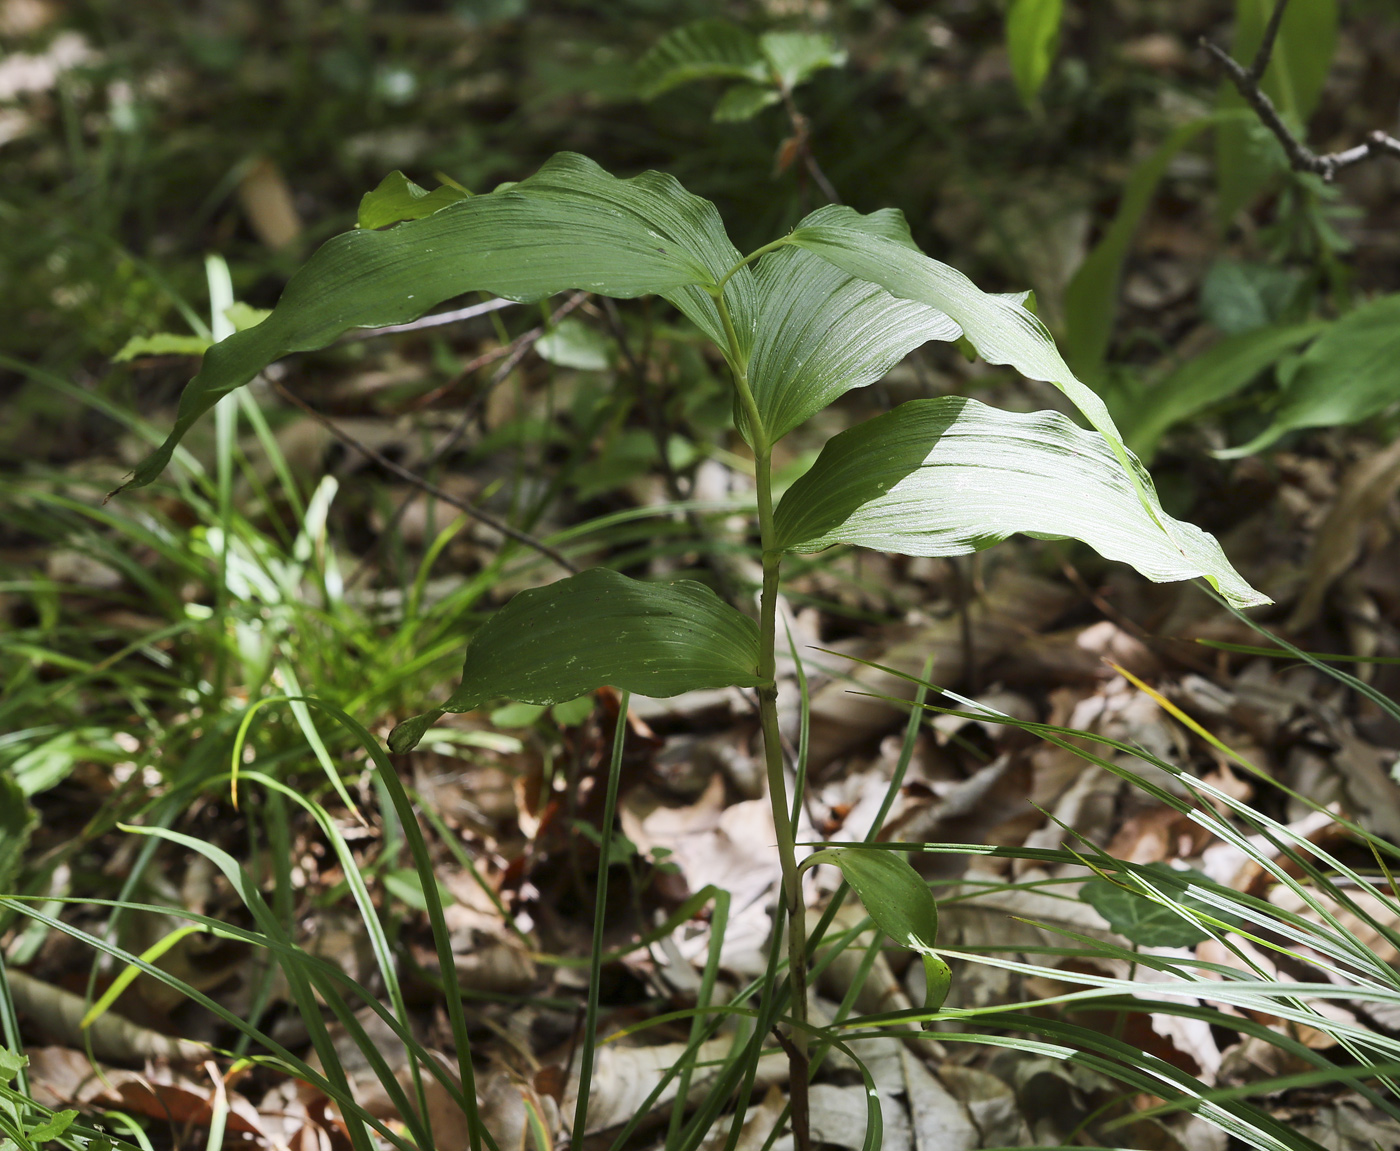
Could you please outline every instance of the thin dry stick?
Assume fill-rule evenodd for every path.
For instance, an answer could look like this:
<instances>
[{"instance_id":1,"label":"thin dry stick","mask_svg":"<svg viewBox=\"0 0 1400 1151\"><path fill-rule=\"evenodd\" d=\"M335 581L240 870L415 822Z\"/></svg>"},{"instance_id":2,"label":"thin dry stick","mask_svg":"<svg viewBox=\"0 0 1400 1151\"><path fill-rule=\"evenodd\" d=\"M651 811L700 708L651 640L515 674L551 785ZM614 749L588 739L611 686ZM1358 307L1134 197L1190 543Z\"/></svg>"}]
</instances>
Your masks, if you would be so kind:
<instances>
[{"instance_id":1,"label":"thin dry stick","mask_svg":"<svg viewBox=\"0 0 1400 1151\"><path fill-rule=\"evenodd\" d=\"M1221 48L1203 37L1199 43L1216 61L1229 77L1244 100L1279 141L1293 170L1316 174L1330 184L1338 171L1377 156L1390 155L1400 158L1400 140L1381 131L1370 132L1362 144L1342 151L1318 155L1296 138L1281 118L1272 101L1259 85L1271 58L1288 0L1278 0L1252 64L1247 70Z\"/></svg>"},{"instance_id":2,"label":"thin dry stick","mask_svg":"<svg viewBox=\"0 0 1400 1151\"><path fill-rule=\"evenodd\" d=\"M519 306L517 301L498 298L446 312L428 315L407 323L375 328L354 329L339 339L341 343L362 341L390 335L413 332L456 323L510 307Z\"/></svg>"},{"instance_id":3,"label":"thin dry stick","mask_svg":"<svg viewBox=\"0 0 1400 1151\"><path fill-rule=\"evenodd\" d=\"M688 498L670 461L668 448L669 430L664 411L659 403L654 403L647 384L645 365L640 361L632 349L616 305L612 299L605 297L603 301L606 319L635 383L641 406L657 448L663 482L672 501L683 504ZM738 595L732 575L708 546L701 549L702 561L715 579L717 591L728 602L735 603ZM695 509L686 509L685 517L693 532L706 544L712 539L708 526Z\"/></svg>"},{"instance_id":4,"label":"thin dry stick","mask_svg":"<svg viewBox=\"0 0 1400 1151\"><path fill-rule=\"evenodd\" d=\"M402 479L437 499L457 508L488 527L544 555L569 572L576 574L580 569L570 560L551 546L474 505L449 493L408 469L401 466L352 436L274 379L272 386L283 398L319 423L338 440Z\"/></svg>"},{"instance_id":5,"label":"thin dry stick","mask_svg":"<svg viewBox=\"0 0 1400 1151\"><path fill-rule=\"evenodd\" d=\"M810 145L810 121L798 108L787 85L779 83L779 89L793 132L789 145L795 154L800 157L809 174L830 203L839 205L843 201L817 161Z\"/></svg>"},{"instance_id":6,"label":"thin dry stick","mask_svg":"<svg viewBox=\"0 0 1400 1151\"><path fill-rule=\"evenodd\" d=\"M466 404L458 421L433 451L424 464L425 470L431 470L456 446L493 391L519 364L545 331L587 299L588 293L579 292L574 294L550 316L548 324L535 327L508 344L469 362L454 379L423 398L429 399L442 394L473 371L505 355L507 359L493 374L487 383ZM382 543L398 526L411 503L411 497L401 502L388 522L347 579L346 586L354 587L368 570Z\"/></svg>"}]
</instances>

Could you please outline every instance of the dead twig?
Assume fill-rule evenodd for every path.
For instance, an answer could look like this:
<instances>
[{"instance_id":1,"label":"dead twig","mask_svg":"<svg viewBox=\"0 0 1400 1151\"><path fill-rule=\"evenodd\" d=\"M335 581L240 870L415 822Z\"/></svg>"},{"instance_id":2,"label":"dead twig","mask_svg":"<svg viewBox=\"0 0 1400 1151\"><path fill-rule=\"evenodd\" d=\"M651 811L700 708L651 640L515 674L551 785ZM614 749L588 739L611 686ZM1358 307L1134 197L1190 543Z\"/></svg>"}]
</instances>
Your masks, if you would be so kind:
<instances>
[{"instance_id":1,"label":"dead twig","mask_svg":"<svg viewBox=\"0 0 1400 1151\"><path fill-rule=\"evenodd\" d=\"M472 372L505 356L505 361L492 375L486 384L466 404L459 419L425 461L424 469L430 471L458 444L473 420L477 418L494 389L517 367L541 336L587 299L588 293L576 292L551 315L547 325L536 326L509 343L473 359L451 380L419 400L415 407L421 407L448 391ZM400 503L387 523L346 581L346 587L354 587L368 570L383 541L400 523L411 502L410 497Z\"/></svg>"},{"instance_id":2,"label":"dead twig","mask_svg":"<svg viewBox=\"0 0 1400 1151\"><path fill-rule=\"evenodd\" d=\"M341 338L340 342L355 342L387 336L429 329L462 321L510 307L519 306L517 301L498 298L446 312L427 315L406 323L381 327L354 329Z\"/></svg>"},{"instance_id":3,"label":"dead twig","mask_svg":"<svg viewBox=\"0 0 1400 1151\"><path fill-rule=\"evenodd\" d=\"M1288 0L1278 0L1253 61L1248 69L1215 44L1202 36L1200 43L1224 71L1246 102L1282 145L1292 170L1316 174L1330 184L1338 171L1374 157L1390 155L1400 158L1400 140L1379 130L1371 132L1360 145L1337 152L1317 154L1295 137L1260 84L1271 58Z\"/></svg>"},{"instance_id":4,"label":"dead twig","mask_svg":"<svg viewBox=\"0 0 1400 1151\"><path fill-rule=\"evenodd\" d=\"M474 505L440 488L408 469L401 466L352 436L274 379L272 385L279 395L316 421L338 440L402 479L437 499L457 508L486 526L544 555L569 572L575 574L580 570L572 561L551 546Z\"/></svg>"},{"instance_id":5,"label":"dead twig","mask_svg":"<svg viewBox=\"0 0 1400 1151\"><path fill-rule=\"evenodd\" d=\"M841 205L842 201L835 188L820 166L810 146L810 121L798 108L787 85L779 83L779 91L792 128L792 135L780 150L779 170L786 168L793 158L800 158L808 173L831 204Z\"/></svg>"}]
</instances>

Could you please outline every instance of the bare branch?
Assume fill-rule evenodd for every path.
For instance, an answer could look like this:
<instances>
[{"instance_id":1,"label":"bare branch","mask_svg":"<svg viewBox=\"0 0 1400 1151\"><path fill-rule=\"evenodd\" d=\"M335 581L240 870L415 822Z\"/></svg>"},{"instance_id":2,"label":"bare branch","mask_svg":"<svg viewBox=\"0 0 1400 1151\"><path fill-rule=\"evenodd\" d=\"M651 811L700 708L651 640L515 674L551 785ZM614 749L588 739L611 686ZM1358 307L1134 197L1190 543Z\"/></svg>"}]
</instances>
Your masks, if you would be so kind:
<instances>
[{"instance_id":1,"label":"bare branch","mask_svg":"<svg viewBox=\"0 0 1400 1151\"><path fill-rule=\"evenodd\" d=\"M1268 66L1289 0L1277 0L1250 68L1248 74L1255 83L1260 83Z\"/></svg>"},{"instance_id":2,"label":"bare branch","mask_svg":"<svg viewBox=\"0 0 1400 1151\"><path fill-rule=\"evenodd\" d=\"M469 374L503 357L505 361L466 404L458 420L424 463L425 469L430 471L456 446L472 422L480 413L491 393L519 364L546 330L545 324L528 330L510 343L475 358L463 367L453 379L419 399L413 407L420 408L439 398ZM383 541L400 523L411 502L410 497L401 502L383 530L346 581L347 586L354 586L367 572ZM588 298L588 292L575 292L550 317L547 326L551 328Z\"/></svg>"},{"instance_id":3,"label":"bare branch","mask_svg":"<svg viewBox=\"0 0 1400 1151\"><path fill-rule=\"evenodd\" d=\"M502 299L493 299L484 302L447 312L428 315L407 323L382 327L357 329L343 336L340 342L356 342L391 335L429 329L454 323L518 305L517 301Z\"/></svg>"},{"instance_id":4,"label":"bare branch","mask_svg":"<svg viewBox=\"0 0 1400 1151\"><path fill-rule=\"evenodd\" d=\"M787 85L778 81L778 87L793 133L789 143L795 155L801 158L808 173L831 204L842 204L841 198L815 157L810 145L810 123L805 115L799 110Z\"/></svg>"},{"instance_id":5,"label":"bare branch","mask_svg":"<svg viewBox=\"0 0 1400 1151\"><path fill-rule=\"evenodd\" d=\"M569 572L576 574L580 569L564 555L549 545L501 520L492 514L438 487L424 478L394 462L355 438L275 380L271 380L272 386L283 398L319 423L338 440L402 479L439 500L457 508L488 527L544 555Z\"/></svg>"},{"instance_id":6,"label":"bare branch","mask_svg":"<svg viewBox=\"0 0 1400 1151\"><path fill-rule=\"evenodd\" d=\"M1202 37L1200 44L1215 60L1262 122L1279 141L1293 170L1315 174L1330 184L1338 171L1374 157L1388 154L1400 158L1400 141L1380 131L1371 132L1362 144L1339 152L1317 154L1295 137L1260 84L1271 58L1288 0L1277 0L1252 65L1247 69L1217 45Z\"/></svg>"}]
</instances>

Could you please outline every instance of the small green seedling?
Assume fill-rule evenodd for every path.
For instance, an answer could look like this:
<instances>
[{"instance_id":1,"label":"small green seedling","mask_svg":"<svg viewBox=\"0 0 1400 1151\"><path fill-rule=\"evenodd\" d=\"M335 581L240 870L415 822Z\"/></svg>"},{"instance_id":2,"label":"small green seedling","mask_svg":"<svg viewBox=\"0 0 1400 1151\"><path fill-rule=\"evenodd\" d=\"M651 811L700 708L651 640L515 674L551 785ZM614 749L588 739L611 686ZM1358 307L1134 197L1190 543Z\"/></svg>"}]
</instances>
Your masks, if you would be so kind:
<instances>
[{"instance_id":1,"label":"small green seedling","mask_svg":"<svg viewBox=\"0 0 1400 1151\"><path fill-rule=\"evenodd\" d=\"M473 711L502 699L553 707L605 686L652 697L730 685L756 689L788 924L795 1066L805 1067L806 955L803 900L778 721L775 646L779 584L783 557L846 543L924 557L976 552L1018 532L1044 538L1077 538L1159 582L1203 577L1236 607L1270 602L1236 573L1211 535L1165 515L1146 470L1127 448L1101 399L1072 374L1043 326L1017 296L992 295L916 248L901 213L826 206L807 216L791 232L745 255L733 248L715 207L659 172L618 180L584 157L561 153L528 179L476 196L418 194L393 177L360 206L361 219L379 224L330 239L291 280L271 316L213 345L183 395L173 432L137 469L132 485L148 484L159 475L185 432L216 403L282 355L325 346L347 329L407 323L442 301L474 290L530 302L573 289L619 298L661 295L716 344L732 374L735 424L753 452L763 577L757 622L696 582L650 583L598 568L517 596L471 638L460 688L438 709L401 724L388 739L394 752L410 751L443 711ZM776 442L846 392L869 385L925 341L967 339L984 359L1057 386L1086 418L1087 430L1057 412L1009 413L960 397L912 400L830 439L812 468L775 504L771 460ZM937 916L927 889L903 857L883 852L867 861L848 851L834 858L882 929L930 957ZM941 976L930 970L931 998L939 996Z\"/></svg>"}]
</instances>

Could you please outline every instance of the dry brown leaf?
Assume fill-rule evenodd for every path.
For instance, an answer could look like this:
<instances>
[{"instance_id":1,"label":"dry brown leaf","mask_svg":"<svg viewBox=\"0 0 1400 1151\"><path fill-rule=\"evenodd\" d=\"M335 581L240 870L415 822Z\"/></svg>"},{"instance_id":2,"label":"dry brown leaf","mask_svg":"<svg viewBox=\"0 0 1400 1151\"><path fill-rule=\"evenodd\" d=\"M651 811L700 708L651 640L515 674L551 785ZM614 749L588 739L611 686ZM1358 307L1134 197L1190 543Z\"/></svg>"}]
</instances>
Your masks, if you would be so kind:
<instances>
[{"instance_id":1,"label":"dry brown leaf","mask_svg":"<svg viewBox=\"0 0 1400 1151\"><path fill-rule=\"evenodd\" d=\"M302 224L294 203L291 191L279 168L270 158L263 156L250 162L239 184L238 193L240 203L252 229L262 243L273 250L285 247L297 239L302 229Z\"/></svg>"},{"instance_id":2,"label":"dry brown leaf","mask_svg":"<svg viewBox=\"0 0 1400 1151\"><path fill-rule=\"evenodd\" d=\"M1317 619L1327 588L1355 562L1361 550L1364 529L1381 511L1400 487L1400 438L1387 447L1353 465L1344 476L1334 501L1317 533L1308 566L1305 585L1287 626L1290 631L1299 631L1311 625Z\"/></svg>"},{"instance_id":3,"label":"dry brown leaf","mask_svg":"<svg viewBox=\"0 0 1400 1151\"><path fill-rule=\"evenodd\" d=\"M97 1058L130 1064L164 1060L174 1062L199 1063L208 1057L209 1049L206 1045L166 1035L138 1025L109 1010L92 1023L87 1032ZM8 976L10 989L17 1011L29 1019L42 1034L65 1045L82 1046L85 1033L79 1025L89 1006L84 998L18 971L9 971Z\"/></svg>"}]
</instances>

